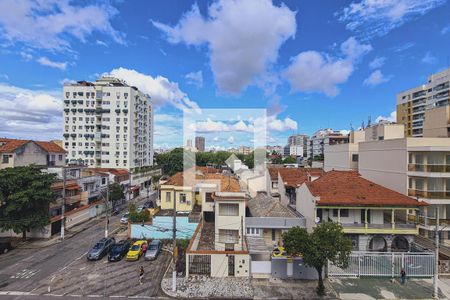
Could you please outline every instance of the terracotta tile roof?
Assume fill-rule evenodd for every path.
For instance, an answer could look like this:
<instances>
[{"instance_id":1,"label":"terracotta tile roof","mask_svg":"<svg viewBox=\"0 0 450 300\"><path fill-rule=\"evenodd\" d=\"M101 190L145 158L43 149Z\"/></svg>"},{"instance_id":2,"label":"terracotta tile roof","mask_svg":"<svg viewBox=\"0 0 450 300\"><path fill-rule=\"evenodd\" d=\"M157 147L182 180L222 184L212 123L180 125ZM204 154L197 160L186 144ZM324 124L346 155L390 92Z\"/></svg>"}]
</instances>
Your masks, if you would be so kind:
<instances>
[{"instance_id":1,"label":"terracotta tile roof","mask_svg":"<svg viewBox=\"0 0 450 300\"><path fill-rule=\"evenodd\" d=\"M66 183L66 189L70 190L73 189L81 189L79 185L77 184L76 180L67 180ZM55 181L57 182L52 183L51 188L54 190L59 190L63 188L63 181L61 180L59 181Z\"/></svg>"},{"instance_id":2,"label":"terracotta tile roof","mask_svg":"<svg viewBox=\"0 0 450 300\"><path fill-rule=\"evenodd\" d=\"M213 180L220 180L221 192L237 192L241 191L239 183L235 178L221 173L212 173L212 171L217 172L219 171L216 169L209 168L206 171L206 167L196 167L196 182L202 181ZM188 177L184 183L185 179L183 172L179 172L169 178L169 180L162 185L168 185L181 186L186 185L191 186L195 184L194 182L190 182ZM209 173L204 173L203 171L207 172Z\"/></svg>"},{"instance_id":3,"label":"terracotta tile roof","mask_svg":"<svg viewBox=\"0 0 450 300\"><path fill-rule=\"evenodd\" d=\"M38 141L34 141L34 142L46 151L50 153L66 153L66 151L54 142Z\"/></svg>"},{"instance_id":4,"label":"terracotta tile roof","mask_svg":"<svg viewBox=\"0 0 450 300\"><path fill-rule=\"evenodd\" d=\"M4 144L0 147L0 153L9 153L13 152L22 146L28 143L29 142L33 142L49 153L66 153L66 151L62 148L56 144L52 142L39 141L25 140L14 139L0 138L0 144Z\"/></svg>"},{"instance_id":5,"label":"terracotta tile roof","mask_svg":"<svg viewBox=\"0 0 450 300\"><path fill-rule=\"evenodd\" d=\"M7 139L1 139L0 142L1 143L4 145L0 146L0 153L11 153L13 152L22 146L29 142L29 140L25 140Z\"/></svg>"},{"instance_id":6,"label":"terracotta tile roof","mask_svg":"<svg viewBox=\"0 0 450 300\"><path fill-rule=\"evenodd\" d=\"M311 182L305 182L313 196L320 198L317 205L326 206L342 205L343 206L407 206L411 207L424 206L429 205L424 202L420 202L414 199L397 192L384 187L363 178L355 171L329 171L319 178Z\"/></svg>"},{"instance_id":7,"label":"terracotta tile roof","mask_svg":"<svg viewBox=\"0 0 450 300\"><path fill-rule=\"evenodd\" d=\"M306 172L302 169L298 168L280 168L278 171L285 186L296 188L308 180L308 176Z\"/></svg>"},{"instance_id":8,"label":"terracotta tile roof","mask_svg":"<svg viewBox=\"0 0 450 300\"><path fill-rule=\"evenodd\" d=\"M278 169L279 171L280 167L269 167L267 168L269 173L269 174L272 181L277 181L278 179Z\"/></svg>"},{"instance_id":9,"label":"terracotta tile roof","mask_svg":"<svg viewBox=\"0 0 450 300\"><path fill-rule=\"evenodd\" d=\"M94 172L106 173L110 173L117 176L129 175L129 173L128 171L124 169L106 168L90 168L87 170L90 170Z\"/></svg>"}]
</instances>

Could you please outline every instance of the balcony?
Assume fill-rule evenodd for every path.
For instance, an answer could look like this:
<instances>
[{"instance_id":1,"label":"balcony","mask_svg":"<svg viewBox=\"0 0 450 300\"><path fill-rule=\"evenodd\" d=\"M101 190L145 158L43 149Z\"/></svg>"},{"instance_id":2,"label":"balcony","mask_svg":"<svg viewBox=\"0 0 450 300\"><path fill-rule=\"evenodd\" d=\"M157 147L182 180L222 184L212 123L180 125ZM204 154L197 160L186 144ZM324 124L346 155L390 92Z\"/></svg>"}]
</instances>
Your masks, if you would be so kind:
<instances>
[{"instance_id":1,"label":"balcony","mask_svg":"<svg viewBox=\"0 0 450 300\"><path fill-rule=\"evenodd\" d=\"M427 191L411 189L408 189L408 196L415 197L425 198L430 199L449 199L450 197L450 191Z\"/></svg>"},{"instance_id":2,"label":"balcony","mask_svg":"<svg viewBox=\"0 0 450 300\"><path fill-rule=\"evenodd\" d=\"M416 224L412 223L394 223L372 224L368 224L370 223L365 224L361 223L351 224L341 224L344 229L344 233L353 234L418 234L418 228Z\"/></svg>"},{"instance_id":3,"label":"balcony","mask_svg":"<svg viewBox=\"0 0 450 300\"><path fill-rule=\"evenodd\" d=\"M430 164L424 165L426 164L408 164L408 171L423 172L434 172L449 173L450 171L450 165L444 164L440 164L434 165Z\"/></svg>"}]
</instances>

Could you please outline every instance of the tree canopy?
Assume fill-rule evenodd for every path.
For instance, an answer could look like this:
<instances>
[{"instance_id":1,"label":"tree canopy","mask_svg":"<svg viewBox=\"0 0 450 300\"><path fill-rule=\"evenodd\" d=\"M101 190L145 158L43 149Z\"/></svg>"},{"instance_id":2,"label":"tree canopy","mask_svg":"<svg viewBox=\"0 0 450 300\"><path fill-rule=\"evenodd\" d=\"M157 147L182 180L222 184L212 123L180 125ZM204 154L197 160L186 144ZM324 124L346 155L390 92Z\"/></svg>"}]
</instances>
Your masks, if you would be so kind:
<instances>
[{"instance_id":1,"label":"tree canopy","mask_svg":"<svg viewBox=\"0 0 450 300\"><path fill-rule=\"evenodd\" d=\"M24 167L7 168L0 171L0 231L12 230L16 233L22 233L24 238L26 238L26 232L32 229L45 227L50 222L49 213L49 204L55 201L56 196L51 188L51 184L55 181L55 174L43 174L40 169L32 166Z\"/></svg>"},{"instance_id":2,"label":"tree canopy","mask_svg":"<svg viewBox=\"0 0 450 300\"><path fill-rule=\"evenodd\" d=\"M323 283L322 274L325 265L330 261L337 266L345 268L348 264L348 260L352 249L352 245L351 240L345 237L343 232L343 228L340 224L331 222L324 222L315 227L311 233L308 233L306 229L297 227L292 228L283 234L283 241L286 252L291 255L302 255L304 263L308 266L315 268L318 273L319 281L317 291L318 295L323 295L325 291Z\"/></svg>"},{"instance_id":3,"label":"tree canopy","mask_svg":"<svg viewBox=\"0 0 450 300\"><path fill-rule=\"evenodd\" d=\"M155 157L157 164L162 168L163 174L170 176L178 172L183 171L183 158L184 160L183 148L175 148L169 152L157 154ZM189 166L193 165L193 159L195 156L195 164L198 166L206 166L207 164L220 165L224 165L226 161L233 153L225 151L211 152L197 152L195 153L187 151L186 156L188 160L187 165ZM254 164L254 157L253 152L247 155L239 154L235 154L239 159L250 168L253 168Z\"/></svg>"},{"instance_id":4,"label":"tree canopy","mask_svg":"<svg viewBox=\"0 0 450 300\"><path fill-rule=\"evenodd\" d=\"M295 158L291 156L287 156L287 157L283 159L283 164L292 164L297 163L297 162L296 158Z\"/></svg>"},{"instance_id":5,"label":"tree canopy","mask_svg":"<svg viewBox=\"0 0 450 300\"><path fill-rule=\"evenodd\" d=\"M118 201L125 198L123 190L121 186L117 183L113 183L109 185L109 201L112 203L113 207L114 207L117 202Z\"/></svg>"}]
</instances>

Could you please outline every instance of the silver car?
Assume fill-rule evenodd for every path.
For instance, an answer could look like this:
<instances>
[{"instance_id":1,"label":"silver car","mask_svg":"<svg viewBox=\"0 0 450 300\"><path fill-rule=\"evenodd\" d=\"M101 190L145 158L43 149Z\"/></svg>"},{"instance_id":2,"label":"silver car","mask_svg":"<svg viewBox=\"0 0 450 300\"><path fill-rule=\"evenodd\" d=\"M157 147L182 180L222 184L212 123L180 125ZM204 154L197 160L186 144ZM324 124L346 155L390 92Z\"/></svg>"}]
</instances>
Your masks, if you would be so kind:
<instances>
[{"instance_id":1,"label":"silver car","mask_svg":"<svg viewBox=\"0 0 450 300\"><path fill-rule=\"evenodd\" d=\"M129 213L125 213L120 220L120 223L123 224L128 224Z\"/></svg>"},{"instance_id":2,"label":"silver car","mask_svg":"<svg viewBox=\"0 0 450 300\"><path fill-rule=\"evenodd\" d=\"M160 240L153 240L148 246L148 248L145 254L145 260L155 260L161 251L161 244Z\"/></svg>"}]
</instances>

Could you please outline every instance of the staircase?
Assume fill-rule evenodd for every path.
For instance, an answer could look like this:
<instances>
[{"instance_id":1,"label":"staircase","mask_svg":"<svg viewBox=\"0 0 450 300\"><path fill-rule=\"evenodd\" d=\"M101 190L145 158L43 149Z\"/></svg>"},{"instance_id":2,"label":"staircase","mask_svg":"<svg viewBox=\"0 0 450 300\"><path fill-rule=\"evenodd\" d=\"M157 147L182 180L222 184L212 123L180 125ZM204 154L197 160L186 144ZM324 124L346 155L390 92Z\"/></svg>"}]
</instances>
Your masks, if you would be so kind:
<instances>
[{"instance_id":1,"label":"staircase","mask_svg":"<svg viewBox=\"0 0 450 300\"><path fill-rule=\"evenodd\" d=\"M414 242L420 246L424 248L431 250L429 251L434 251L435 249L435 243L432 239L417 235L414 239ZM439 253L441 256L445 256L450 259L450 248L447 246L440 244L439 247Z\"/></svg>"},{"instance_id":2,"label":"staircase","mask_svg":"<svg viewBox=\"0 0 450 300\"><path fill-rule=\"evenodd\" d=\"M191 223L199 223L201 215L201 206L195 204L192 211L189 213L188 218L188 222Z\"/></svg>"}]
</instances>

